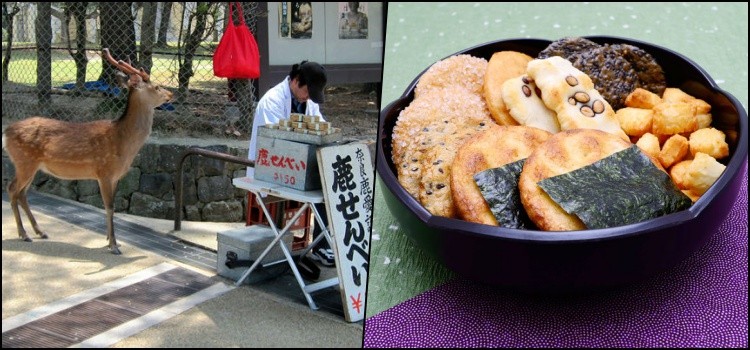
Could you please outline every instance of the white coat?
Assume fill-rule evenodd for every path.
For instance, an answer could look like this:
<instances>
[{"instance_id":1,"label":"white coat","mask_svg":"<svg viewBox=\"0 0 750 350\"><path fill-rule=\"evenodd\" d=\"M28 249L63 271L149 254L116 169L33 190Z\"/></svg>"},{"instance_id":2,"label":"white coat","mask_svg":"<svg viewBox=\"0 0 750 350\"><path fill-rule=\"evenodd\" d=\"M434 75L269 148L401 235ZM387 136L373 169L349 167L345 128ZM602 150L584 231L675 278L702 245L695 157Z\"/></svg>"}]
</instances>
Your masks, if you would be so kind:
<instances>
[{"instance_id":1,"label":"white coat","mask_svg":"<svg viewBox=\"0 0 750 350\"><path fill-rule=\"evenodd\" d=\"M257 104L253 121L251 136L249 142L248 159L255 160L257 156L257 147L256 145L258 132L258 128L263 125L277 123L281 120L285 120L289 118L291 111L292 95L290 87L290 79L288 75L284 80L266 92ZM320 116L321 120L325 121L320 111L319 105L308 98L306 102L306 115L311 115ZM254 167L247 167L247 177L254 177Z\"/></svg>"}]
</instances>

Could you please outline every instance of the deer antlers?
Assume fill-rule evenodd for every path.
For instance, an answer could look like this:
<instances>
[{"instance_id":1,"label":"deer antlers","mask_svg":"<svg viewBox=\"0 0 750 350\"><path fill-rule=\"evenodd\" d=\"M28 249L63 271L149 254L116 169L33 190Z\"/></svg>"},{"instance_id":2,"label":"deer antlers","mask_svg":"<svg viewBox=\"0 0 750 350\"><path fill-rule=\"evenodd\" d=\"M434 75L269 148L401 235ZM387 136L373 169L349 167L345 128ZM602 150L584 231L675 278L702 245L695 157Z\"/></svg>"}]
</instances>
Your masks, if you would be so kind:
<instances>
[{"instance_id":1,"label":"deer antlers","mask_svg":"<svg viewBox=\"0 0 750 350\"><path fill-rule=\"evenodd\" d=\"M142 69L137 69L128 63L121 60L115 60L111 55L108 48L103 48L103 57L107 59L111 64L115 66L121 71L128 74L137 74L141 77L143 81L148 82L150 78L149 74Z\"/></svg>"}]
</instances>

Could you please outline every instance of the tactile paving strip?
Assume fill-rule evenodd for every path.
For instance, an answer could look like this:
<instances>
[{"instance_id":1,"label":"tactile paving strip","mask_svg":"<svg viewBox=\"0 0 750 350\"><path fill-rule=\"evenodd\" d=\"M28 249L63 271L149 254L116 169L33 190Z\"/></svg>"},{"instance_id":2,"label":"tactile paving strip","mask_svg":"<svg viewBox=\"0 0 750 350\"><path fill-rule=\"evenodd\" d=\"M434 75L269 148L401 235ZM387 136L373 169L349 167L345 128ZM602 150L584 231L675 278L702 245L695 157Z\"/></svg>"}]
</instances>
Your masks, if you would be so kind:
<instances>
[{"instance_id":1,"label":"tactile paving strip","mask_svg":"<svg viewBox=\"0 0 750 350\"><path fill-rule=\"evenodd\" d=\"M26 347L33 348L49 347L58 348L71 346L183 298L202 290L216 283L208 277L183 268L176 268L76 305L61 311L2 333L2 348Z\"/></svg>"}]
</instances>

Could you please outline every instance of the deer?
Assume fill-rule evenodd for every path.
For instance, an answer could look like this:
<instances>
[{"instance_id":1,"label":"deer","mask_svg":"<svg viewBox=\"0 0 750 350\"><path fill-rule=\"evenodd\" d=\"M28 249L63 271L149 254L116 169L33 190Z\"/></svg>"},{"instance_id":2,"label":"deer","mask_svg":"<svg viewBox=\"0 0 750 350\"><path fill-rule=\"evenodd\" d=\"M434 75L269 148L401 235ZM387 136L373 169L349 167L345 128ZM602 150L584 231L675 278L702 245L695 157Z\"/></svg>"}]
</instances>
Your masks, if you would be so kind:
<instances>
[{"instance_id":1,"label":"deer","mask_svg":"<svg viewBox=\"0 0 750 350\"><path fill-rule=\"evenodd\" d=\"M108 49L104 47L102 56L126 76L118 76L120 85L128 90L127 105L123 114L119 118L82 122L69 122L38 116L30 117L9 125L2 134L2 144L15 168L15 175L8 186L9 199L16 223L19 237L23 241L32 242L23 226L18 208L20 203L36 234L42 239L49 238L39 227L29 207L26 193L36 174L40 170L57 178L67 180L97 180L106 215L108 247L112 254L121 255L115 236L113 219L114 213L114 198L118 182L129 170L134 159L151 133L155 108L172 100L172 92L150 81L150 76L142 69L136 69L131 64L113 58Z\"/></svg>"}]
</instances>

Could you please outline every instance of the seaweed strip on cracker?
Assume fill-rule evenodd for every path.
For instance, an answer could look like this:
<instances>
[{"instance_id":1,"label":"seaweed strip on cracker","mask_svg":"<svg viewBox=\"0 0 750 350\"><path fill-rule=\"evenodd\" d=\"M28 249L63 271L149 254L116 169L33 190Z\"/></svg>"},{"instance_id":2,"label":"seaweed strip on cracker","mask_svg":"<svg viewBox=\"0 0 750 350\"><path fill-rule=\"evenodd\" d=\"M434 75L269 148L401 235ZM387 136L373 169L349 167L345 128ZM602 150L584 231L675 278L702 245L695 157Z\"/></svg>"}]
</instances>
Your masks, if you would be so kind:
<instances>
[{"instance_id":1,"label":"seaweed strip on cracker","mask_svg":"<svg viewBox=\"0 0 750 350\"><path fill-rule=\"evenodd\" d=\"M474 175L474 179L497 222L500 227L519 229L536 229L536 227L527 215L521 202L518 186L518 180L526 158L513 162L500 167L488 169L480 172Z\"/></svg>"},{"instance_id":2,"label":"seaweed strip on cracker","mask_svg":"<svg viewBox=\"0 0 750 350\"><path fill-rule=\"evenodd\" d=\"M578 217L589 229L613 227L640 222L689 208L693 202L676 187L668 175L653 164L650 159L635 146L631 146L626 149L615 153L592 164L566 173L541 180L538 184L551 198L567 212Z\"/></svg>"}]
</instances>

